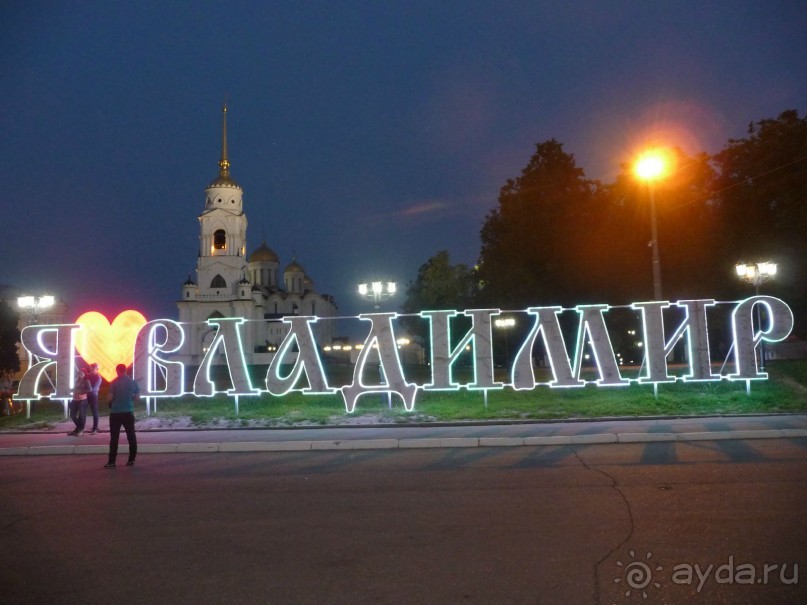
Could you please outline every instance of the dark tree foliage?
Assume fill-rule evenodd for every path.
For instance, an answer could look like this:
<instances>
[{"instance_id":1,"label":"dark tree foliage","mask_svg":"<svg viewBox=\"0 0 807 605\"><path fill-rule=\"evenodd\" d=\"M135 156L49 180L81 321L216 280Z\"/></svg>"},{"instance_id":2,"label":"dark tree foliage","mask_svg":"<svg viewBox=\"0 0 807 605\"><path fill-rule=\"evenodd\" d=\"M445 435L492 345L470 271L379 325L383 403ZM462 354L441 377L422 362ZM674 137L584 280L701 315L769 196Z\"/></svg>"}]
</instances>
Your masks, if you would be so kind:
<instances>
[{"instance_id":1,"label":"dark tree foliage","mask_svg":"<svg viewBox=\"0 0 807 605\"><path fill-rule=\"evenodd\" d=\"M797 332L806 336L805 316L807 312L805 260L807 254L807 117L799 117L797 110L787 110L774 119L765 119L749 125L747 138L729 141L727 146L712 158L719 172L716 187L716 196L722 229L719 240L721 245L719 252L724 264L731 265L740 260L751 262L770 260L778 263L779 271L775 279L764 286L764 292L780 296L795 310Z\"/></svg>"},{"instance_id":2,"label":"dark tree foliage","mask_svg":"<svg viewBox=\"0 0 807 605\"><path fill-rule=\"evenodd\" d=\"M18 316L10 306L4 301L0 301L0 373L5 372L17 373L20 369L20 364L17 349L17 344L20 340L20 333L17 327L18 323Z\"/></svg>"},{"instance_id":3,"label":"dark tree foliage","mask_svg":"<svg viewBox=\"0 0 807 605\"><path fill-rule=\"evenodd\" d=\"M479 302L483 305L514 309L541 304L566 304L579 303L594 295L598 281L591 260L596 251L596 227L605 217L602 195L598 183L586 179L583 170L577 167L573 155L564 152L560 143L553 139L537 145L535 153L518 178L508 180L500 191L497 207L488 213L481 230L481 251L478 269L480 283Z\"/></svg>"},{"instance_id":4,"label":"dark tree foliage","mask_svg":"<svg viewBox=\"0 0 807 605\"><path fill-rule=\"evenodd\" d=\"M420 267L415 281L410 283L407 289L406 298L402 306L403 312L409 314L417 313L424 310L439 310L452 309L461 310L471 308L476 289L476 279L473 271L464 264L451 264L449 252L441 250ZM402 321L412 335L417 335L426 340L428 336L428 324L424 319L416 317L403 317Z\"/></svg>"},{"instance_id":5,"label":"dark tree foliage","mask_svg":"<svg viewBox=\"0 0 807 605\"><path fill-rule=\"evenodd\" d=\"M625 165L614 183L604 186L588 178L556 139L537 144L533 155L518 177L507 181L500 191L497 205L487 215L480 231L481 251L475 275L479 286L475 303L438 296L439 289L424 287L425 275L449 265L447 255L438 263L439 254L424 265L411 291L413 304L407 309L489 307L514 310L536 305L575 305L587 303L623 304L652 298L650 189L633 174L631 165ZM754 289L737 278L733 268L738 260L778 262L779 274L761 290L782 298L795 310L797 334L807 336L807 294L804 263L807 253L807 120L791 109L780 116L750 124L747 138L729 141L725 149L711 158L705 152L690 156L675 148L672 170L653 185L661 263L663 297L668 300L695 298L734 299L752 294Z\"/></svg>"}]
</instances>

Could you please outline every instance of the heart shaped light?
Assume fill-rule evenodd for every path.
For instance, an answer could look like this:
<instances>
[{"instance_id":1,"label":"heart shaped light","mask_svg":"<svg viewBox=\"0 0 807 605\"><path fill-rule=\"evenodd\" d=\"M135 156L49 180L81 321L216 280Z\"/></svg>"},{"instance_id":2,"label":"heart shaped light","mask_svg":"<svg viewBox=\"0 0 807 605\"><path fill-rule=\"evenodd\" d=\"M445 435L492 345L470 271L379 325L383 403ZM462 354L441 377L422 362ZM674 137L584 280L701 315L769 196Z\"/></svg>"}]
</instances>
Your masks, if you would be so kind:
<instances>
[{"instance_id":1,"label":"heart shaped light","mask_svg":"<svg viewBox=\"0 0 807 605\"><path fill-rule=\"evenodd\" d=\"M135 342L140 329L148 322L140 312L133 310L127 310L120 313L111 324L103 314L93 311L82 314L75 322L81 326L75 333L75 345L78 352L86 363L99 363L99 374L108 381L112 381L117 375L115 366L122 363L128 367L133 363Z\"/></svg>"}]
</instances>

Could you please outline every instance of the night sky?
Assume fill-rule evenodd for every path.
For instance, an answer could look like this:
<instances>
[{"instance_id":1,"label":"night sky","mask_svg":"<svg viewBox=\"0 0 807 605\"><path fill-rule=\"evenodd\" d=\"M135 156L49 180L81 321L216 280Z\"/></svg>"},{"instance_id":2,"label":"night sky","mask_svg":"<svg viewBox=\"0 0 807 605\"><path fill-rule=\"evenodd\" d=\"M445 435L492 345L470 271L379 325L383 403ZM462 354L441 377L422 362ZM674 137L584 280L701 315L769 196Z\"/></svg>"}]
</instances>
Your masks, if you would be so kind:
<instances>
[{"instance_id":1,"label":"night sky","mask_svg":"<svg viewBox=\"0 0 807 605\"><path fill-rule=\"evenodd\" d=\"M590 177L609 182L646 137L661 136L690 153L719 151L730 138L744 138L749 122L775 117L785 109L807 110L807 11L803 2L760 1L654 2L429 1L160 2L4 2L0 7L0 174L3 196L1 282L35 294L51 293L68 303L72 320L86 310L100 310L112 316L131 307L151 318L176 318L181 285L195 268L204 189L219 173L222 104L227 101L231 175L243 188L249 254L264 241L281 256L281 269L296 256L321 292L335 295L342 316L370 310L354 293L357 282L380 276L407 285L430 255L447 248L453 261L474 264L479 254L479 229L507 178L518 176L539 142L555 137Z\"/></svg>"}]
</instances>

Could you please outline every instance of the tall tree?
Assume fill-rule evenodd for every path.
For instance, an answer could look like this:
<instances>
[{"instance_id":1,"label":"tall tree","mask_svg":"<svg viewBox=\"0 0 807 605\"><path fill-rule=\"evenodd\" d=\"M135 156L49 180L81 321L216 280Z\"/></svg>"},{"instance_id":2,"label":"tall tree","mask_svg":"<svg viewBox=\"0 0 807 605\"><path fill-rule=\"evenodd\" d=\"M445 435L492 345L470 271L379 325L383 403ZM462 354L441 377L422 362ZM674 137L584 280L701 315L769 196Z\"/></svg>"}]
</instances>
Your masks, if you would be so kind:
<instances>
[{"instance_id":1,"label":"tall tree","mask_svg":"<svg viewBox=\"0 0 807 605\"><path fill-rule=\"evenodd\" d=\"M807 256L807 125L807 117L800 117L795 109L782 112L776 119L764 119L749 125L747 138L730 140L727 146L712 158L720 173L716 184L718 205L723 231L721 239L723 247L720 253L725 264L732 264L739 260L752 261L771 260L777 262L780 270L775 280L766 286L766 291L782 296L796 311L796 328L802 336L807 336L807 297L804 286L807 276L804 261Z\"/></svg>"},{"instance_id":2,"label":"tall tree","mask_svg":"<svg viewBox=\"0 0 807 605\"><path fill-rule=\"evenodd\" d=\"M17 327L18 323L18 314L8 305L6 301L0 300L0 373L5 372L17 373L20 369L20 363L17 348L17 344L20 340L20 332Z\"/></svg>"},{"instance_id":3,"label":"tall tree","mask_svg":"<svg viewBox=\"0 0 807 605\"><path fill-rule=\"evenodd\" d=\"M497 207L489 212L481 229L481 250L478 269L481 287L479 300L483 305L517 308L538 304L571 304L575 298L585 297L591 285L584 277L592 274L587 263L589 252L585 233L597 223L602 210L598 184L585 178L583 170L576 165L573 155L564 152L561 143L552 139L536 145L536 151L519 177L507 181L500 191Z\"/></svg>"},{"instance_id":4,"label":"tall tree","mask_svg":"<svg viewBox=\"0 0 807 605\"><path fill-rule=\"evenodd\" d=\"M404 313L413 314L425 310L453 309L462 310L472 306L476 290L476 278L472 269L464 264L451 264L449 252L445 250L441 250L427 260L419 269L416 280L410 283L406 292L406 298L402 306ZM417 317L404 317L402 321L411 334L419 336L428 341L428 323Z\"/></svg>"}]
</instances>

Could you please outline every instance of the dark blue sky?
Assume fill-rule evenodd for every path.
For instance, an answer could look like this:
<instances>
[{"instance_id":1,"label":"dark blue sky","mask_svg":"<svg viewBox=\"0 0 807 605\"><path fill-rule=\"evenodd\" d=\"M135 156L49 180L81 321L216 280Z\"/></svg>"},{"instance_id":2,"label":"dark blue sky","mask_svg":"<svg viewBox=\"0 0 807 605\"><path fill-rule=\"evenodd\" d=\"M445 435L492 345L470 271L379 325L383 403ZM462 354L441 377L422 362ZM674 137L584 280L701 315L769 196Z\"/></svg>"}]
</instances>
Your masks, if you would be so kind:
<instances>
[{"instance_id":1,"label":"dark blue sky","mask_svg":"<svg viewBox=\"0 0 807 605\"><path fill-rule=\"evenodd\" d=\"M0 8L0 173L3 194L1 283L64 298L75 316L91 308L114 314L135 307L150 317L175 317L180 286L195 267L204 188L218 173L222 103L227 100L231 176L243 187L250 253L265 239L287 265L295 254L321 292L333 294L345 316L367 309L354 295L356 282L377 276L407 284L425 259L446 248L455 262L475 263L479 249L479 229L507 178L518 176L538 143L556 137L590 177L610 181L647 133L663 131L688 152L716 152L732 137L742 137L749 122L807 108L807 13L802 2L501 2L315 2L159 2L4 2Z\"/></svg>"}]
</instances>

